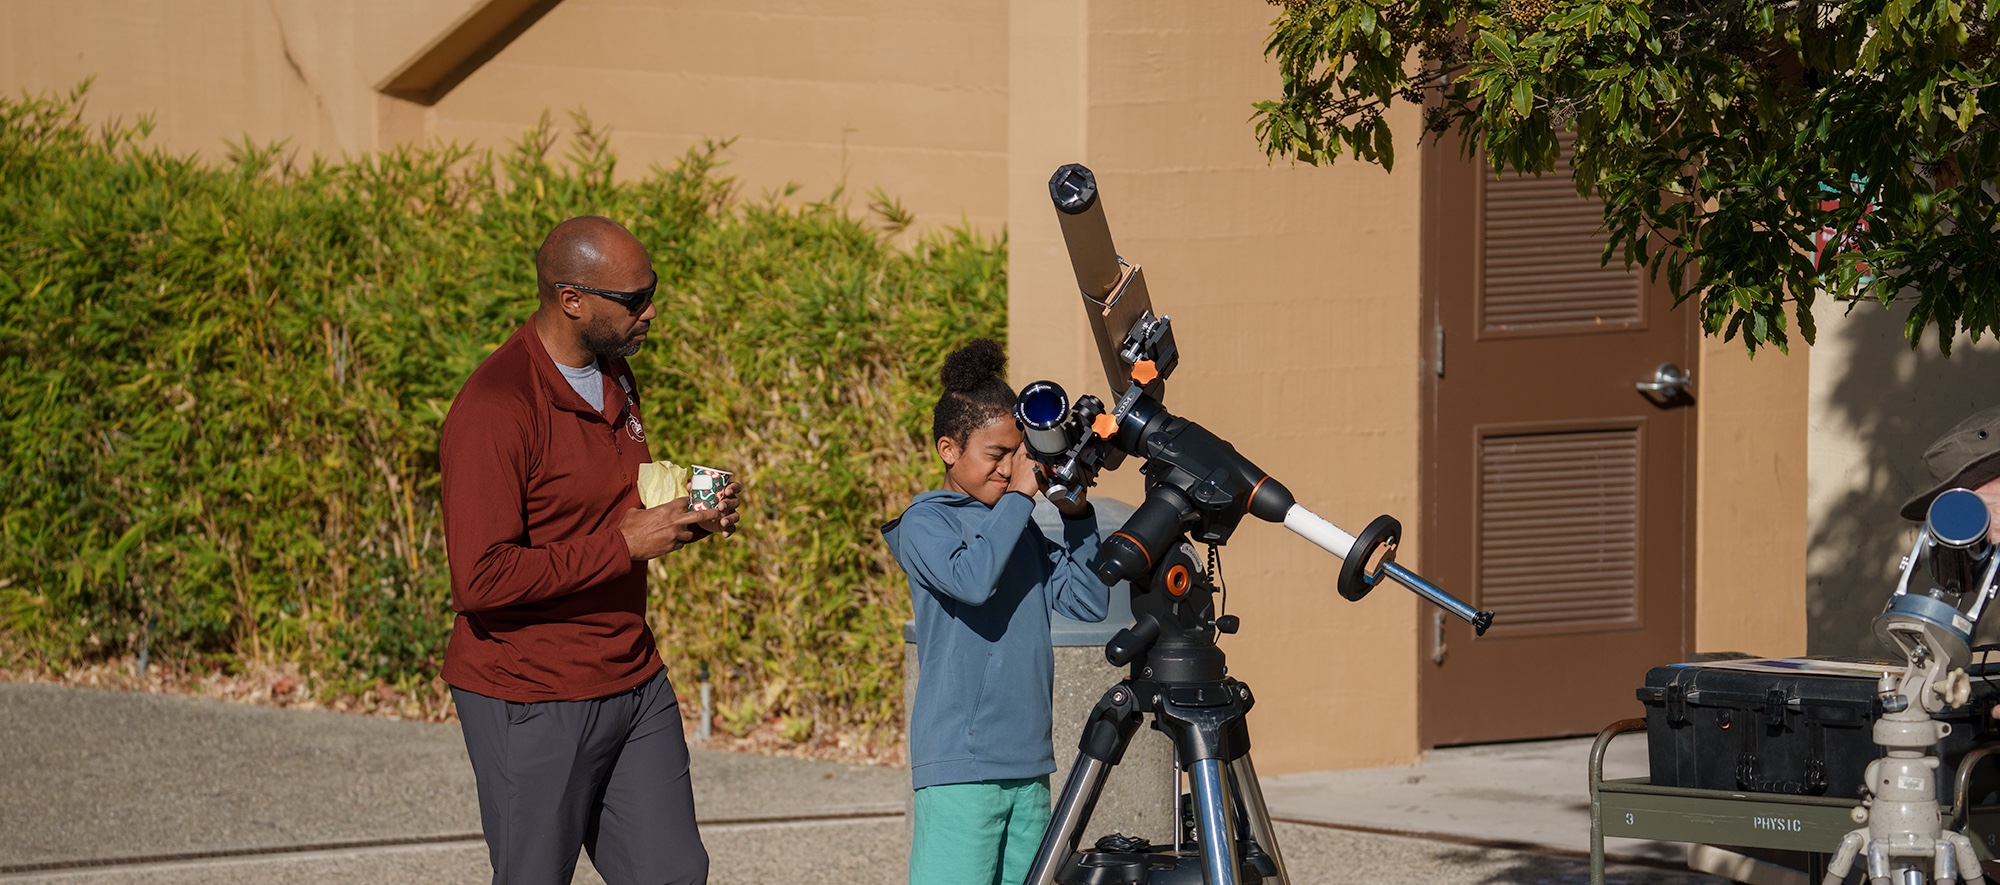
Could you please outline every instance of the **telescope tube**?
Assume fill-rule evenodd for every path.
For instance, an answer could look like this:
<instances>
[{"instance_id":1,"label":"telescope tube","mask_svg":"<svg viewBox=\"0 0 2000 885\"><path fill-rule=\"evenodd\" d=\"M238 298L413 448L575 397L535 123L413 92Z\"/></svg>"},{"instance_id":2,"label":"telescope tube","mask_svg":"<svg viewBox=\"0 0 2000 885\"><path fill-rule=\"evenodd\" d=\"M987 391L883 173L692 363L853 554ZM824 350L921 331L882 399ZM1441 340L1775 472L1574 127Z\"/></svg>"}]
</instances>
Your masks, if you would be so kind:
<instances>
[{"instance_id":1,"label":"telescope tube","mask_svg":"<svg viewBox=\"0 0 2000 885\"><path fill-rule=\"evenodd\" d=\"M1118 258L1098 195L1093 173L1081 164L1069 164L1058 168L1049 182L1050 196L1059 212L1058 219L1081 293L1101 302L1111 294L1120 274Z\"/></svg>"},{"instance_id":2,"label":"telescope tube","mask_svg":"<svg viewBox=\"0 0 2000 885\"><path fill-rule=\"evenodd\" d=\"M1979 586L1978 579L1992 551L1986 540L1991 520L1986 505L1975 493L1965 489L1951 489L1939 495L1927 510L1925 528L1933 542L1930 551L1931 573L1942 589L1960 595Z\"/></svg>"}]
</instances>

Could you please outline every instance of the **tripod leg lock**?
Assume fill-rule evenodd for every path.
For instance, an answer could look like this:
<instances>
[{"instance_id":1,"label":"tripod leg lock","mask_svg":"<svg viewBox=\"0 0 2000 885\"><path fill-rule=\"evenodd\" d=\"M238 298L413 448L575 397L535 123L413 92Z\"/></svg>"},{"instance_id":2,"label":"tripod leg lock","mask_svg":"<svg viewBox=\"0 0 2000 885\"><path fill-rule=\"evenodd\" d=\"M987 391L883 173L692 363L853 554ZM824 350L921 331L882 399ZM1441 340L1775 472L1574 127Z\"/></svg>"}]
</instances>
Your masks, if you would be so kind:
<instances>
[{"instance_id":1,"label":"tripod leg lock","mask_svg":"<svg viewBox=\"0 0 2000 885\"><path fill-rule=\"evenodd\" d=\"M1084 724L1079 741L1079 751L1082 755L1114 765L1119 763L1142 719L1135 691L1129 684L1121 683L1108 690L1093 709Z\"/></svg>"}]
</instances>

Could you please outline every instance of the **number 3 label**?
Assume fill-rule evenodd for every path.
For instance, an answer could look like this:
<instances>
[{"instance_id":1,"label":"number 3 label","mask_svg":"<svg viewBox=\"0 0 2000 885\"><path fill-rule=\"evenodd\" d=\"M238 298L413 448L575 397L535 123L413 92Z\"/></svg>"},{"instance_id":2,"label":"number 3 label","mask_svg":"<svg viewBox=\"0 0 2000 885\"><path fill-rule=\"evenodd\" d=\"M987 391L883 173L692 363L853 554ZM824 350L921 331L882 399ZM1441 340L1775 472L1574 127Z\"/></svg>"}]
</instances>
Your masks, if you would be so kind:
<instances>
[{"instance_id":1,"label":"number 3 label","mask_svg":"<svg viewBox=\"0 0 2000 885\"><path fill-rule=\"evenodd\" d=\"M1634 825L1634 815L1628 812L1625 816L1625 823L1629 826Z\"/></svg>"}]
</instances>

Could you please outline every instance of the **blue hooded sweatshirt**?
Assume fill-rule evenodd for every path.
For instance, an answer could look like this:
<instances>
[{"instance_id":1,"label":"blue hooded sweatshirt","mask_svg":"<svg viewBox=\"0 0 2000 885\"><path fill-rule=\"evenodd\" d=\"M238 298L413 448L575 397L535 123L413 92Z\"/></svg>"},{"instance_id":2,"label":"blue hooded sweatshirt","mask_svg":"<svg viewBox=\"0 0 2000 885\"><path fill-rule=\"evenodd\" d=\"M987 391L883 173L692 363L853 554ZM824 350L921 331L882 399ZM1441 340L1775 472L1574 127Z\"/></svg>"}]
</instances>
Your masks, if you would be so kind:
<instances>
[{"instance_id":1,"label":"blue hooded sweatshirt","mask_svg":"<svg viewBox=\"0 0 2000 885\"><path fill-rule=\"evenodd\" d=\"M1080 620L1103 621L1107 611L1108 589L1086 566L1098 547L1094 519L1064 520L1062 545L1049 541L1031 520L1034 503L1027 495L1006 492L991 508L962 493L934 490L918 496L902 516L883 527L883 534L910 581L920 675L911 712L910 740L913 787L1039 777L1056 770L1051 739L1053 672L1049 611Z\"/></svg>"}]
</instances>

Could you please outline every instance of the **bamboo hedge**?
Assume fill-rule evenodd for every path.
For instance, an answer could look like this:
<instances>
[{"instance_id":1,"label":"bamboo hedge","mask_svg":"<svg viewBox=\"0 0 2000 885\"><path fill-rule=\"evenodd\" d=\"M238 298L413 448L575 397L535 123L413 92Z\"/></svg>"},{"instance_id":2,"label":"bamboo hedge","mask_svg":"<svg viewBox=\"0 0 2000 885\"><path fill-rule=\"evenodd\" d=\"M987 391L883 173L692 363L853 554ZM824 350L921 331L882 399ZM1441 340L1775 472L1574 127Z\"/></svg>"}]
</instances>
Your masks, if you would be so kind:
<instances>
[{"instance_id":1,"label":"bamboo hedge","mask_svg":"<svg viewBox=\"0 0 2000 885\"><path fill-rule=\"evenodd\" d=\"M684 687L697 666L710 668L728 725L784 718L797 738L813 724L897 729L906 589L876 530L935 477L924 433L942 355L972 337L1004 334L1004 244L963 229L928 234L899 249L889 239L908 217L878 194L875 219L857 219L835 202L739 201L714 143L635 180L619 180L605 134L578 114L563 157L550 158L559 135L546 119L507 151L403 148L347 161L297 160L280 145L239 145L213 165L146 145L147 125L85 125L82 91L0 100L0 494L0 663L56 671L149 650L154 659L210 668L293 662L330 693L380 683L410 689L434 680L451 620L436 488L438 428L461 381L533 311L532 251L555 221L584 212L619 218L650 246L661 278L659 321L635 358L654 456L733 469L748 485L743 529L654 564L652 615L663 651Z\"/></svg>"}]
</instances>

